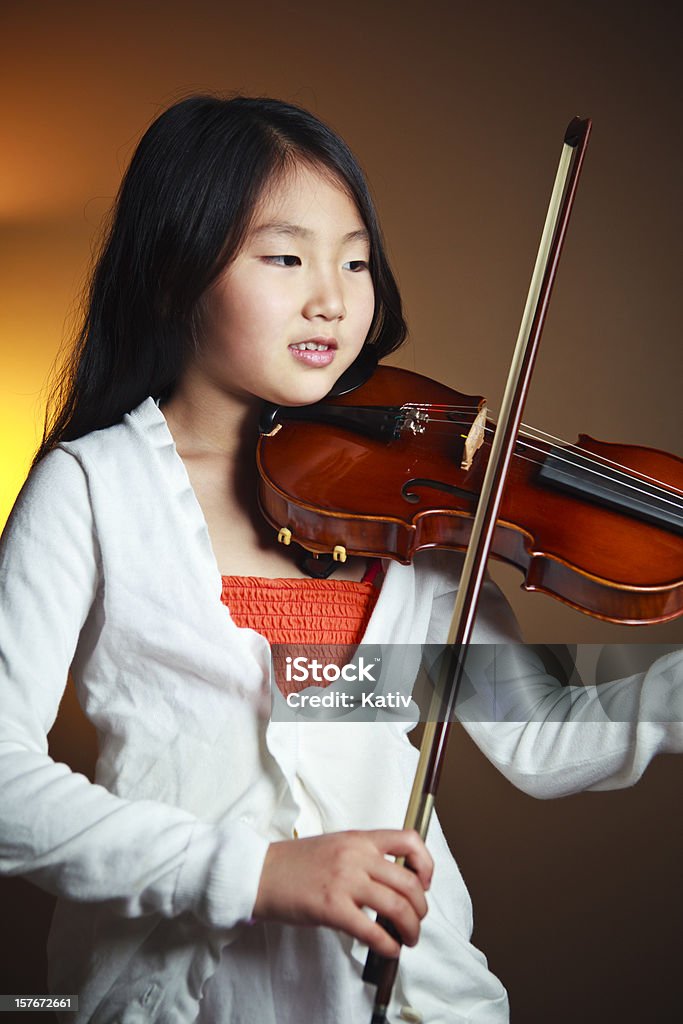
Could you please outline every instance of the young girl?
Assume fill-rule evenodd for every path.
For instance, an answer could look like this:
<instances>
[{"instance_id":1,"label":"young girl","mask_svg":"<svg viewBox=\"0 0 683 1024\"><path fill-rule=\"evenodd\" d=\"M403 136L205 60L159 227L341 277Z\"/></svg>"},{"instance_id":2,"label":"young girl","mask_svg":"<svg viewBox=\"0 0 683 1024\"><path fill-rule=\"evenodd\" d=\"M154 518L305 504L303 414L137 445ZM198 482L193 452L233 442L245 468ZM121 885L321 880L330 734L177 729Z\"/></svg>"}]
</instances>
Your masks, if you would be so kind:
<instances>
[{"instance_id":1,"label":"young girl","mask_svg":"<svg viewBox=\"0 0 683 1024\"><path fill-rule=\"evenodd\" d=\"M125 177L108 235L94 271L87 314L61 402L2 539L0 779L3 869L24 875L60 896L49 947L51 991L79 995L79 1011L63 1015L69 1022L272 1024L311 1019L321 1024L369 1021L374 991L360 980L367 946L393 957L399 946L375 921L375 911L392 920L404 942L390 1020L506 1022L507 994L470 941L472 921L469 897L435 819L426 848L417 835L400 829L417 756L401 724L270 722L270 641L406 644L440 643L446 635L461 559L445 553L422 553L410 567L386 562L383 577L361 559L351 559L331 579L309 579L257 511L254 451L261 402L301 405L319 401L367 347L385 356L405 339L401 305L364 177L344 142L310 113L271 99L192 97L170 108L146 131ZM670 720L679 661L608 687L601 700L562 689L536 667L513 673L535 720L486 723L478 713L466 726L490 759L517 784L541 797L635 781L656 751L680 747L681 731ZM46 743L70 666L83 709L99 733L96 784L49 760ZM481 599L476 640L491 643L517 639L516 623L500 592L489 581ZM405 855L412 872L386 858ZM633 725L646 702L649 720Z\"/></svg>"}]
</instances>

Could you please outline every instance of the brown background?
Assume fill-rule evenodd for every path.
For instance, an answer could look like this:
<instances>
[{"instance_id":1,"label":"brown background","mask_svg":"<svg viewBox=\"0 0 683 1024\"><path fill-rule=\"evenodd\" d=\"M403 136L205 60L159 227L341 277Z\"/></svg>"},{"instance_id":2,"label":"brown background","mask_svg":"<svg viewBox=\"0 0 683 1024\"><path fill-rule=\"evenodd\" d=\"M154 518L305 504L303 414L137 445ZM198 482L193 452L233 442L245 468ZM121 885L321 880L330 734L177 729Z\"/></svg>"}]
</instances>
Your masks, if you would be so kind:
<instances>
[{"instance_id":1,"label":"brown background","mask_svg":"<svg viewBox=\"0 0 683 1024\"><path fill-rule=\"evenodd\" d=\"M361 5L286 2L165 4L28 2L3 5L0 62L2 141L0 169L0 467L4 518L25 474L41 422L46 374L68 327L94 239L140 132L162 108L192 90L274 95L306 106L331 123L358 153L372 184L411 326L411 341L394 361L499 404L565 125L576 112L595 119L592 141L525 419L570 440L582 431L607 440L634 441L681 453L680 218L679 28L675 3L466 3L429 0L420 6L371 0ZM681 832L680 770L675 757L658 758L635 789L539 803L513 790L458 731L440 801L441 816L475 904L475 939L509 989L514 1021L524 1024L664 1020L678 1007ZM495 568L530 640L550 642L682 642L681 622L642 631L602 625L543 597L519 593L516 572ZM1 992L41 992L48 898L23 882L5 882ZM68 697L53 742L54 755L85 767L92 757L92 740Z\"/></svg>"}]
</instances>

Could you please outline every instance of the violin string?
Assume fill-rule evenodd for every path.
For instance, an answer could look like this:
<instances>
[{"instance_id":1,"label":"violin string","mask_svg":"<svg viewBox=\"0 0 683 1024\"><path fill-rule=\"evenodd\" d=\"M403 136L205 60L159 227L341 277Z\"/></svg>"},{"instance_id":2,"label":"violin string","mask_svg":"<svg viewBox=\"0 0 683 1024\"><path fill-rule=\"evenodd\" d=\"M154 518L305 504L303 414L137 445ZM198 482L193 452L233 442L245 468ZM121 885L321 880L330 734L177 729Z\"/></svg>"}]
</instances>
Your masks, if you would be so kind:
<instances>
[{"instance_id":1,"label":"violin string","mask_svg":"<svg viewBox=\"0 0 683 1024\"><path fill-rule=\"evenodd\" d=\"M611 482L619 483L648 498L656 498L677 509L683 508L683 502L675 492L652 477L632 475L616 462L609 465L610 460L604 460L605 468L610 470L611 475L601 471L600 457L577 456L580 461L563 458L559 450L550 453L535 444L519 439L527 435L520 434L516 444L531 452L536 452L545 457L552 455L556 462L563 463L574 468L579 468ZM576 445L567 445L565 450L576 453L581 453L587 451ZM537 461L526 456L517 455L528 463ZM486 434L493 434L494 427L484 427ZM451 420L452 425L458 426L458 422ZM463 421L462 425L466 426L468 421ZM647 486L637 486L642 482ZM446 433L451 431L440 431Z\"/></svg>"},{"instance_id":2,"label":"violin string","mask_svg":"<svg viewBox=\"0 0 683 1024\"><path fill-rule=\"evenodd\" d=\"M664 482L647 474L634 474L620 463L595 454L580 446L572 444L547 432L522 424L522 428L535 431L540 437L520 432L517 441L517 445L545 456L551 454L557 462L566 464L574 468L581 468L612 483L620 483L625 487L648 498L656 498L678 510L683 508L683 499ZM431 423L445 423L451 428L463 426L471 427L477 414L470 405L453 405L434 403L406 403L400 408L424 411L428 415ZM574 461L557 451L551 453L522 439L529 438L540 441L545 437L563 446L562 452L576 456ZM431 410L467 413L468 419L456 420L449 416L441 418L432 415ZM487 426L483 429L489 434L493 433L493 427ZM517 454L529 462L537 460ZM611 473L601 472L602 467ZM450 429L441 433L450 433ZM638 483L646 485L638 487Z\"/></svg>"},{"instance_id":3,"label":"violin string","mask_svg":"<svg viewBox=\"0 0 683 1024\"><path fill-rule=\"evenodd\" d=\"M580 461L565 458L556 451L551 454L556 462L564 463L573 468L580 468L610 482L620 484L625 487L648 498L657 498L662 502L670 505L675 509L683 509L683 500L673 491L655 481L650 477L642 479L625 471L616 463L617 469L613 469L608 465L603 468L610 469L610 473L603 472L602 467L597 459L591 459L584 457ZM519 446L546 456L550 453L545 449L518 439ZM537 461L526 456L517 455L527 461ZM488 427L485 432L492 434L494 428ZM643 483L647 486L637 486ZM648 485L648 481L654 481Z\"/></svg>"},{"instance_id":4,"label":"violin string","mask_svg":"<svg viewBox=\"0 0 683 1024\"><path fill-rule=\"evenodd\" d=\"M661 481L649 475L631 471L616 461L597 455L577 445L569 445L561 451L577 456L575 460L565 458L557 451L552 452L554 458L594 473L607 479L661 500L678 507L683 507L683 498ZM562 444L561 439L536 428L528 428L543 436L537 437L527 434L522 436L543 442L545 437ZM526 442L527 446L542 452L543 450ZM602 468L610 472L601 472Z\"/></svg>"},{"instance_id":5,"label":"violin string","mask_svg":"<svg viewBox=\"0 0 683 1024\"><path fill-rule=\"evenodd\" d=\"M615 481L614 477L589 466L581 466L585 471L609 482L616 482L632 491L636 496L641 495L646 499L658 499L660 503L671 506L673 512L683 512L683 501L670 498L672 492L652 487L648 489L638 486L630 481L636 478ZM520 445L529 451L537 452L544 456L548 454L545 450L527 443L519 442ZM538 465L538 459L517 452L515 458ZM560 463L565 463L573 468L577 468L577 463L554 455L555 460Z\"/></svg>"},{"instance_id":6,"label":"violin string","mask_svg":"<svg viewBox=\"0 0 683 1024\"><path fill-rule=\"evenodd\" d=\"M580 463L575 460L564 458L556 452L551 453L555 461L566 464L573 468L579 468L609 482L617 484L647 498L654 498L667 505L671 506L673 510L683 510L683 499L679 498L674 492L654 481L649 483L653 478L644 479L620 469L611 469L610 473L604 472L610 466L602 467L597 460L584 457ZM520 441L520 445L527 449L544 455L548 454L545 450L528 442ZM528 462L536 460L525 457Z\"/></svg>"},{"instance_id":7,"label":"violin string","mask_svg":"<svg viewBox=\"0 0 683 1024\"><path fill-rule=\"evenodd\" d=\"M562 445L564 451L574 453L591 464L602 465L626 476L627 480L636 479L650 483L663 489L666 494L677 496L664 482L645 473L634 475L628 468L617 462L591 452L587 449L570 443L556 436L526 424L521 424L521 428L534 432L538 437L520 432L519 437L531 437L535 440L542 440L547 438L558 444ZM462 411L472 416L472 423L476 415L470 406L451 406L434 404L431 408L443 410ZM441 419L429 417L434 422L441 422L456 425L472 425L469 420L457 421L449 417ZM426 411L431 407L427 403L419 407ZM484 429L492 432L493 428L488 426ZM409 403L407 407L413 408L415 404ZM539 451L543 449L533 449ZM557 455L558 459L562 457Z\"/></svg>"},{"instance_id":8,"label":"violin string","mask_svg":"<svg viewBox=\"0 0 683 1024\"><path fill-rule=\"evenodd\" d=\"M683 511L683 502L669 498L670 492L659 489L660 493L653 493L654 487L649 490L638 486L627 480L618 482L636 494L640 494L649 499L658 498L660 502L671 506L674 511ZM584 466L585 471L593 474L610 482L614 482L614 478L591 467ZM538 465L537 460L529 456L517 453L515 457ZM545 451L529 444L522 444L527 450L539 452L543 455L548 455ZM566 463L572 467L576 468L576 463L556 456L556 461Z\"/></svg>"},{"instance_id":9,"label":"violin string","mask_svg":"<svg viewBox=\"0 0 683 1024\"><path fill-rule=\"evenodd\" d=\"M662 481L644 473L636 475L632 473L621 464L602 456L598 456L577 444L571 444L547 432L534 427L526 427L527 430L535 430L541 437L520 433L516 442L528 450L544 456L551 454L557 462L565 463L573 468L581 468L607 480L619 483L648 498L656 497L677 509L683 508L683 501ZM434 406L430 408L467 412L472 420L455 420L450 417L440 418L430 417L431 423L445 423L452 427L471 426L474 416L471 406ZM529 437L534 440L542 440L544 436L563 445L562 452L573 454L578 459L573 461L564 457L559 451L549 453L537 445L530 444L520 438ZM493 433L494 427L483 427L486 433ZM610 470L611 475L600 471L602 467ZM649 489L645 486L639 486L635 481L650 485ZM518 456L529 462L536 461L523 456ZM425 404L421 408L426 412L430 407ZM658 490L659 494L652 494L653 490ZM410 408L416 408L412 402Z\"/></svg>"}]
</instances>

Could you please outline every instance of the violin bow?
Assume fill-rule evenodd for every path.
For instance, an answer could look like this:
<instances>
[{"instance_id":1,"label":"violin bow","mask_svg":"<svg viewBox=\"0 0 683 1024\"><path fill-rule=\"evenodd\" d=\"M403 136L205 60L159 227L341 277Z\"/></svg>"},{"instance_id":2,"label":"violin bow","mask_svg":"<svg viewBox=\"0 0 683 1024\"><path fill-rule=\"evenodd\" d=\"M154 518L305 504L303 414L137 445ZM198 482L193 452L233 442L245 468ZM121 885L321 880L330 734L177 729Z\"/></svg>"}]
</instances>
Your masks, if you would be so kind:
<instances>
[{"instance_id":1,"label":"violin bow","mask_svg":"<svg viewBox=\"0 0 683 1024\"><path fill-rule=\"evenodd\" d=\"M509 466L515 445L552 290L591 130L591 120L576 117L568 125L523 315L464 562L447 641L447 648L439 663L435 688L420 750L419 760L403 827L415 830L426 840L462 676L466 651L471 639L480 591ZM369 951L362 979L378 987L370 1024L387 1024L387 1014L399 961ZM400 942L400 937L390 921L379 914L377 921Z\"/></svg>"}]
</instances>

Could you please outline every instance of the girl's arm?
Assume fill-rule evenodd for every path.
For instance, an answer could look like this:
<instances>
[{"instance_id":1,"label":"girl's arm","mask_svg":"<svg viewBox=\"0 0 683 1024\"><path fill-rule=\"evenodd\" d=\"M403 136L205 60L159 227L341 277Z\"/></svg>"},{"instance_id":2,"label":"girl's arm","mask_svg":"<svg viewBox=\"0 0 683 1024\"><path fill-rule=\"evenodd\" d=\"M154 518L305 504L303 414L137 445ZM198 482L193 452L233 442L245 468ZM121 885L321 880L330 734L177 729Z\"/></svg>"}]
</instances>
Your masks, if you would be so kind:
<instances>
[{"instance_id":1,"label":"girl's arm","mask_svg":"<svg viewBox=\"0 0 683 1024\"><path fill-rule=\"evenodd\" d=\"M547 673L532 647L521 645L514 615L497 587L489 580L482 591L474 639L481 644L495 644L495 669L482 672L475 685L477 691L459 708L459 719L488 759L517 787L536 797L555 797L587 789L610 789L632 785L639 779L651 759L659 752L683 752L683 650L656 660L648 671L598 686L563 686ZM452 583L435 597L428 642L443 643L449 627L454 598ZM490 664L493 648L484 657Z\"/></svg>"},{"instance_id":2,"label":"girl's arm","mask_svg":"<svg viewBox=\"0 0 683 1024\"><path fill-rule=\"evenodd\" d=\"M0 544L0 871L21 874L47 890L75 901L105 903L127 918L156 912L168 918L189 910L207 925L224 928L255 916L298 924L320 924L341 929L388 956L397 952L397 943L360 909L366 905L392 919L407 943L415 943L426 908L425 894L433 863L418 835L397 830L346 833L271 844L242 821L205 822L176 807L151 800L125 801L48 757L47 735L54 721L83 626L88 622L87 637L97 632L89 616L102 615L97 589L104 586L86 478L76 457L59 448L48 455L32 473L16 503ZM415 873L387 861L384 854L406 855Z\"/></svg>"},{"instance_id":3,"label":"girl's arm","mask_svg":"<svg viewBox=\"0 0 683 1024\"><path fill-rule=\"evenodd\" d=\"M58 448L47 456L31 474L18 499L0 542L0 870L8 874L21 874L47 890L75 901L106 902L126 917L156 912L169 917L189 910L210 926L229 927L251 915L268 842L239 820L215 824L200 821L191 814L162 802L123 800L47 756L47 734L54 721L81 630L92 611L100 580L98 549L85 475L74 456Z\"/></svg>"}]
</instances>

